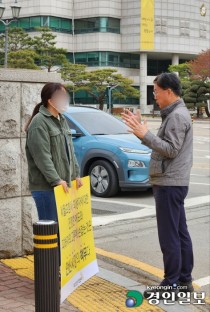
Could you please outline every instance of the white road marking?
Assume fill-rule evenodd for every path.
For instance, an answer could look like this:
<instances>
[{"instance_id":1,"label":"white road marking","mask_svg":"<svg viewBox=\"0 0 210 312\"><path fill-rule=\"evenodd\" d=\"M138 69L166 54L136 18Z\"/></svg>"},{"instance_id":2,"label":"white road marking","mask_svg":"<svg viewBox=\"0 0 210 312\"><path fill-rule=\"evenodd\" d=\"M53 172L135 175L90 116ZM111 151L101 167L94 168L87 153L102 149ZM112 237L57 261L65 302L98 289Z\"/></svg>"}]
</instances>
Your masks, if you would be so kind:
<instances>
[{"instance_id":1,"label":"white road marking","mask_svg":"<svg viewBox=\"0 0 210 312\"><path fill-rule=\"evenodd\" d=\"M92 198L92 201L101 202L107 203L111 203L116 204L129 206L143 208L151 208L155 207L153 205L149 205L143 204L133 203L122 201L113 200L107 199L96 198Z\"/></svg>"},{"instance_id":2,"label":"white road marking","mask_svg":"<svg viewBox=\"0 0 210 312\"><path fill-rule=\"evenodd\" d=\"M194 182L190 182L191 185L202 185L209 186L210 184L208 183L200 183Z\"/></svg>"},{"instance_id":3,"label":"white road marking","mask_svg":"<svg viewBox=\"0 0 210 312\"><path fill-rule=\"evenodd\" d=\"M145 205L141 204L118 201L94 198L92 198L93 201L98 202L112 203L119 204L125 206L130 206L142 208L140 209L132 212L113 215L99 216L94 216L93 219L93 226L98 226L105 225L118 221L135 219L139 218L155 216L156 212L155 211L155 206L149 205ZM197 197L189 198L185 200L185 208L190 207L195 207L207 204L209 204L210 199L210 195L206 195L208 196L201 196Z\"/></svg>"},{"instance_id":4,"label":"white road marking","mask_svg":"<svg viewBox=\"0 0 210 312\"><path fill-rule=\"evenodd\" d=\"M195 174L189 174L192 176L196 176L205 177L209 177L207 175Z\"/></svg>"},{"instance_id":5,"label":"white road marking","mask_svg":"<svg viewBox=\"0 0 210 312\"><path fill-rule=\"evenodd\" d=\"M193 282L197 285L201 287L206 285L210 284L210 276L206 276L208 277L204 277L194 281Z\"/></svg>"},{"instance_id":6,"label":"white road marking","mask_svg":"<svg viewBox=\"0 0 210 312\"><path fill-rule=\"evenodd\" d=\"M198 136L194 136L194 140L197 141L204 142L208 142L209 143L210 142L210 138L206 137Z\"/></svg>"},{"instance_id":7,"label":"white road marking","mask_svg":"<svg viewBox=\"0 0 210 312\"><path fill-rule=\"evenodd\" d=\"M209 164L206 162L194 162L193 165L193 167L191 168L196 169L205 169L206 170L207 169L208 171L209 167Z\"/></svg>"},{"instance_id":8,"label":"white road marking","mask_svg":"<svg viewBox=\"0 0 210 312\"><path fill-rule=\"evenodd\" d=\"M185 201L185 208L190 207L199 206L207 204L209 205L210 199L210 195L204 195L206 196L201 196L189 198L188 197Z\"/></svg>"}]
</instances>

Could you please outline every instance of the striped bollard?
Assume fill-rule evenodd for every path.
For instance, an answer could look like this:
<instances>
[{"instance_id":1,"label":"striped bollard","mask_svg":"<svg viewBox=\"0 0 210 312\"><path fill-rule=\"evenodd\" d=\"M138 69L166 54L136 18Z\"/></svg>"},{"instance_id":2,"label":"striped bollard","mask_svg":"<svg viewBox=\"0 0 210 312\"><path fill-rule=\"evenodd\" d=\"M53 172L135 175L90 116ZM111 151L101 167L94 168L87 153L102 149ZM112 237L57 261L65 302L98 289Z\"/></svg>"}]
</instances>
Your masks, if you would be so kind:
<instances>
[{"instance_id":1,"label":"striped bollard","mask_svg":"<svg viewBox=\"0 0 210 312\"><path fill-rule=\"evenodd\" d=\"M60 304L59 281L59 276L58 235L58 223L54 221L41 220L33 224L34 244L34 268L35 302L35 312L60 312Z\"/></svg>"}]
</instances>

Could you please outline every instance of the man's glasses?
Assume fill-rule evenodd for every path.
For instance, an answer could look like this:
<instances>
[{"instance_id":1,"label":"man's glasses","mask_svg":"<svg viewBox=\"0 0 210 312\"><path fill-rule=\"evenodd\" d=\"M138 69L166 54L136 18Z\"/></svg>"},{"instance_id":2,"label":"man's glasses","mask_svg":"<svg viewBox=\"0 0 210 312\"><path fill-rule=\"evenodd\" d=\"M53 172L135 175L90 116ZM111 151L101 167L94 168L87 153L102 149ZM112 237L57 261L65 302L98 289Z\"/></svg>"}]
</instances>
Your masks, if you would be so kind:
<instances>
[{"instance_id":1,"label":"man's glasses","mask_svg":"<svg viewBox=\"0 0 210 312\"><path fill-rule=\"evenodd\" d=\"M159 92L159 91L155 91L157 90L153 91L154 98ZM167 89L161 89L160 91L162 91L171 90L169 88Z\"/></svg>"}]
</instances>

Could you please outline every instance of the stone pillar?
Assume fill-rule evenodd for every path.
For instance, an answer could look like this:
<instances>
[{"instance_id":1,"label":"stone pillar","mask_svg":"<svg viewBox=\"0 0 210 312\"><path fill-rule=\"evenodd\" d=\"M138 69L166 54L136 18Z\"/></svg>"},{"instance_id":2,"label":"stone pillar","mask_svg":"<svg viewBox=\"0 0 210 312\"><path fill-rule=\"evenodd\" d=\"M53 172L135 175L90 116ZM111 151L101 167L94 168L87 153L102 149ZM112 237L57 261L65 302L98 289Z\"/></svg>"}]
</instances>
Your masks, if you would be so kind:
<instances>
[{"instance_id":1,"label":"stone pillar","mask_svg":"<svg viewBox=\"0 0 210 312\"><path fill-rule=\"evenodd\" d=\"M140 55L140 105L141 113L146 113L147 111L147 53L143 52L141 52Z\"/></svg>"},{"instance_id":2,"label":"stone pillar","mask_svg":"<svg viewBox=\"0 0 210 312\"><path fill-rule=\"evenodd\" d=\"M172 65L179 65L179 55L177 54L173 54L172 57ZM178 72L174 72L178 75L179 77L179 73Z\"/></svg>"},{"instance_id":3,"label":"stone pillar","mask_svg":"<svg viewBox=\"0 0 210 312\"><path fill-rule=\"evenodd\" d=\"M179 55L177 54L173 54L172 57L172 65L178 65L179 63Z\"/></svg>"},{"instance_id":4,"label":"stone pillar","mask_svg":"<svg viewBox=\"0 0 210 312\"><path fill-rule=\"evenodd\" d=\"M23 129L26 122L30 116L34 107L40 100L40 92L45 83L50 81L58 82L62 82L61 78L59 74L49 73L42 71L34 70L0 69L0 106L1 110L0 121L0 225L0 258L19 256L33 252L32 231L32 225L37 219L37 213L35 205L28 188L28 172L25 151L25 134Z\"/></svg>"}]
</instances>

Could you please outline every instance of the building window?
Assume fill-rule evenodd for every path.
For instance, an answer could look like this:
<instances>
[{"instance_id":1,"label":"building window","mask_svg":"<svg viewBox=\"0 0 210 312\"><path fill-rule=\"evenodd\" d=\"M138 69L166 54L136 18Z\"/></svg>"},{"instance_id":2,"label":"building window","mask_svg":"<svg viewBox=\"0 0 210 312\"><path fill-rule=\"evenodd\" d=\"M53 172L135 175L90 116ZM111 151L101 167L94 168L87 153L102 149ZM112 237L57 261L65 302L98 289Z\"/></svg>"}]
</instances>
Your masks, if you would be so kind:
<instances>
[{"instance_id":1,"label":"building window","mask_svg":"<svg viewBox=\"0 0 210 312\"><path fill-rule=\"evenodd\" d=\"M120 33L120 20L115 18L105 18L107 19L106 26L106 30L107 32ZM103 19L102 17L101 19Z\"/></svg>"},{"instance_id":2,"label":"building window","mask_svg":"<svg viewBox=\"0 0 210 312\"><path fill-rule=\"evenodd\" d=\"M30 28L34 29L38 27L42 26L41 19L41 17L39 16L35 17L31 17L30 20Z\"/></svg>"},{"instance_id":3,"label":"building window","mask_svg":"<svg viewBox=\"0 0 210 312\"><path fill-rule=\"evenodd\" d=\"M99 60L100 58L99 62L99 66L107 66L107 52L100 52L99 55Z\"/></svg>"},{"instance_id":4,"label":"building window","mask_svg":"<svg viewBox=\"0 0 210 312\"><path fill-rule=\"evenodd\" d=\"M149 59L148 62L147 71L147 75L150 76L155 76L163 72L168 72L168 68L170 64L171 66L171 60L155 60Z\"/></svg>"},{"instance_id":5,"label":"building window","mask_svg":"<svg viewBox=\"0 0 210 312\"><path fill-rule=\"evenodd\" d=\"M75 103L78 104L98 104L97 100L87 92L84 90L80 90L75 93ZM116 99L112 99L112 104L116 104L131 105L139 105L139 99L137 98L129 97L124 100ZM135 88L139 90L139 86L134 86ZM106 102L107 102L108 98L106 96ZM72 97L72 94L71 95Z\"/></svg>"},{"instance_id":6,"label":"building window","mask_svg":"<svg viewBox=\"0 0 210 312\"><path fill-rule=\"evenodd\" d=\"M15 22L15 25L13 22L11 25L13 24L15 28L16 27L20 27L24 29L25 30L29 30L30 28L30 18L26 17L27 18L22 18L17 22Z\"/></svg>"},{"instance_id":7,"label":"building window","mask_svg":"<svg viewBox=\"0 0 210 312\"><path fill-rule=\"evenodd\" d=\"M42 16L42 26L45 27L49 27L50 21L49 23L50 17L48 16Z\"/></svg>"},{"instance_id":8,"label":"building window","mask_svg":"<svg viewBox=\"0 0 210 312\"><path fill-rule=\"evenodd\" d=\"M119 63L120 53L111 52L107 52L108 56L108 59L107 66L114 66L119 67Z\"/></svg>"},{"instance_id":9,"label":"building window","mask_svg":"<svg viewBox=\"0 0 210 312\"><path fill-rule=\"evenodd\" d=\"M50 21L49 26L52 30L59 30L61 27L60 22L60 18L56 17L50 17Z\"/></svg>"},{"instance_id":10,"label":"building window","mask_svg":"<svg viewBox=\"0 0 210 312\"><path fill-rule=\"evenodd\" d=\"M75 103L78 104L98 104L97 100L93 97L87 92L84 90L80 90L75 93Z\"/></svg>"},{"instance_id":11,"label":"building window","mask_svg":"<svg viewBox=\"0 0 210 312\"><path fill-rule=\"evenodd\" d=\"M99 64L99 52L91 52L87 53L87 61L89 65L90 66L98 66Z\"/></svg>"},{"instance_id":12,"label":"building window","mask_svg":"<svg viewBox=\"0 0 210 312\"><path fill-rule=\"evenodd\" d=\"M69 61L69 62L74 63L73 54L72 52L67 52L66 56Z\"/></svg>"},{"instance_id":13,"label":"building window","mask_svg":"<svg viewBox=\"0 0 210 312\"><path fill-rule=\"evenodd\" d=\"M32 17L28 17L20 18L16 21L12 22L10 27L19 27L27 31L33 31L38 27L48 27L54 31L69 33L73 32L72 31L72 23L71 19L68 19L50 16L34 16ZM0 23L0 32L3 32L5 29L3 24L1 25Z\"/></svg>"},{"instance_id":14,"label":"building window","mask_svg":"<svg viewBox=\"0 0 210 312\"><path fill-rule=\"evenodd\" d=\"M126 105L139 105L139 98L131 97L127 97L127 98L123 100L121 99L112 99L112 103L115 104L121 105L119 104ZM133 86L134 88L138 90L140 89L139 86Z\"/></svg>"},{"instance_id":15,"label":"building window","mask_svg":"<svg viewBox=\"0 0 210 312\"><path fill-rule=\"evenodd\" d=\"M97 32L103 32L120 33L120 20L115 18L105 17L96 17L94 18L76 19L75 22L75 34L79 34Z\"/></svg>"},{"instance_id":16,"label":"building window","mask_svg":"<svg viewBox=\"0 0 210 312\"><path fill-rule=\"evenodd\" d=\"M96 32L96 25L95 20L97 19L91 18L87 19L81 19L75 20L75 34L79 34L91 32L94 32L94 29Z\"/></svg>"},{"instance_id":17,"label":"building window","mask_svg":"<svg viewBox=\"0 0 210 312\"><path fill-rule=\"evenodd\" d=\"M48 27L55 31L61 32L72 33L72 20L70 19L63 18L52 16L34 16L30 17L19 18L17 21L12 23L10 27L20 27L28 31L34 31L35 28L40 27ZM78 19L75 20L75 34L89 33L98 32L103 32L120 33L120 19L113 18L107 17L92 17L94 18ZM5 28L3 24L0 27L0 32L3 32Z\"/></svg>"},{"instance_id":18,"label":"building window","mask_svg":"<svg viewBox=\"0 0 210 312\"><path fill-rule=\"evenodd\" d=\"M75 63L82 64L87 64L87 53L75 53Z\"/></svg>"},{"instance_id":19,"label":"building window","mask_svg":"<svg viewBox=\"0 0 210 312\"><path fill-rule=\"evenodd\" d=\"M137 68L137 70L140 66L139 63L140 63L138 54L134 54L122 53L103 51L105 52L83 52L75 53L75 63L84 64L91 67L92 66L109 66L116 67L133 68ZM71 53L68 53L67 56L70 62L73 58Z\"/></svg>"},{"instance_id":20,"label":"building window","mask_svg":"<svg viewBox=\"0 0 210 312\"><path fill-rule=\"evenodd\" d=\"M60 28L62 32L68 32L68 33L72 32L72 24L71 20L62 18L61 21L61 23Z\"/></svg>"}]
</instances>

